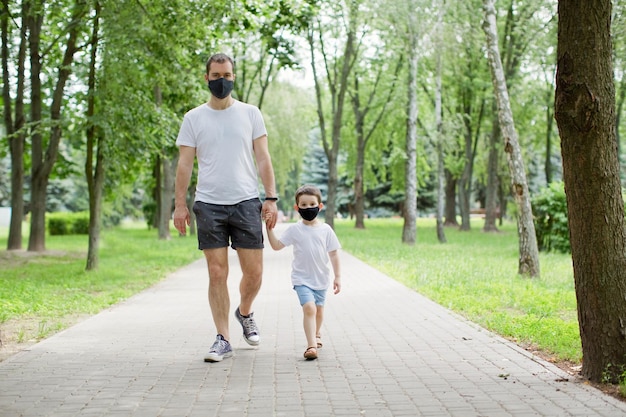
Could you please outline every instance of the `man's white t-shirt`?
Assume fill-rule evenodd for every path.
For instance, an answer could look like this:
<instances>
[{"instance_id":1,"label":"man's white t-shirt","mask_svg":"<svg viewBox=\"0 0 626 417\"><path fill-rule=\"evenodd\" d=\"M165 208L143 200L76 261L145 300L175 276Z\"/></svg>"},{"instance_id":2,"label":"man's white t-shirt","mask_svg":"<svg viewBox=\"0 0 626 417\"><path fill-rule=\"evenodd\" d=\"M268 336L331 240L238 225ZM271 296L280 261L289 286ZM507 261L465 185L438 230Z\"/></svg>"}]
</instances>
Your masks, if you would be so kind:
<instances>
[{"instance_id":1,"label":"man's white t-shirt","mask_svg":"<svg viewBox=\"0 0 626 417\"><path fill-rule=\"evenodd\" d=\"M253 141L267 134L262 115L258 107L235 100L231 106L223 110L214 110L206 103L191 110L185 114L176 142L177 147L182 145L196 148L196 154L199 169L195 200L207 203L225 205L233 205L259 196L258 179L253 150Z\"/></svg>"},{"instance_id":2,"label":"man's white t-shirt","mask_svg":"<svg viewBox=\"0 0 626 417\"><path fill-rule=\"evenodd\" d=\"M280 237L279 241L286 246L293 245L292 280L292 285L304 285L315 290L325 290L331 285L331 267L328 252L340 249L341 246L332 228L327 223L319 222L312 226L308 226L300 221L290 226Z\"/></svg>"}]
</instances>

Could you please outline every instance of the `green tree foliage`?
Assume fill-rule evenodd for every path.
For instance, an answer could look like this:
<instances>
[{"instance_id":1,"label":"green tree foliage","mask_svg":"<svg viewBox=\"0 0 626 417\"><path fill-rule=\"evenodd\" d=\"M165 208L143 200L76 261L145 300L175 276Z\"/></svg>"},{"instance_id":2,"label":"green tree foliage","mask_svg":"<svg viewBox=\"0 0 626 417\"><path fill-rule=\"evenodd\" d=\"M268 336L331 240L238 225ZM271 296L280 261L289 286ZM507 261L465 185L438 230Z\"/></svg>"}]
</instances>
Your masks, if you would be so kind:
<instances>
[{"instance_id":1,"label":"green tree foliage","mask_svg":"<svg viewBox=\"0 0 626 417\"><path fill-rule=\"evenodd\" d=\"M363 156L364 207L372 214L380 206L380 212L400 213L405 195L407 69L405 52L408 18L417 17L417 28L422 35L418 49L417 212L432 213L435 158L434 82L437 57L442 60L442 142L446 168L452 184L470 170L467 161L473 157L472 180L461 185L470 193L466 200L474 206L483 193L487 169L487 144L493 118L487 67L480 24L480 0L461 2L418 0L403 3L390 0L323 2L316 0L244 0L212 2L101 0L102 18L97 73L95 116L86 118L88 51L95 0L78 2L90 9L82 21L79 46L62 103L62 139L47 191L48 210L84 210L86 205L84 172L86 127L95 124L106 138L103 149L107 160L104 209L106 218L140 215L142 205L154 202L156 160L176 157L174 142L183 113L209 98L203 75L206 58L213 52L224 51L237 58L237 97L261 106L267 123L281 206L286 212L292 205L289 193L299 185L302 174L323 168L306 165L304 155L312 147L308 139L319 130L312 86L293 86L283 70L300 71L310 80L312 55L307 50L304 30L320 14L329 16L318 21L329 35L324 41L327 62L317 42L315 65L331 69L319 79L326 116L326 132L331 132L330 76L335 76L341 67L351 6L357 18L354 43L357 58L347 78L346 105L342 117L336 168L337 210L349 214L357 160L357 121L351 100L358 94L362 105L373 92L370 114L387 105L377 128L373 130ZM512 107L527 168L531 195L560 175L560 154L555 151L558 140L552 121L556 35L555 1L498 0L496 4L501 33L511 47L503 58L518 68L511 86ZM45 2L8 0L4 2L8 64L6 73L11 94L3 103L16 103L22 5L45 4L41 38L44 117L38 128L45 145L50 137L52 119L47 114L68 28L67 19L76 1ZM624 5L618 1L613 8L614 63L616 84L618 142L623 125L624 69ZM0 165L0 200L6 205L9 201L9 169L18 166L10 160L8 141L1 141L0 156L8 156ZM504 209L509 198L507 173L502 163L498 178L504 189L499 206ZM442 10L442 42L435 47L434 19L438 10ZM22 160L27 174L32 166L31 139L26 140ZM29 96L24 97L24 113L28 120L31 108ZM389 99L387 95L395 78L402 81ZM29 176L24 184L25 198L30 199ZM396 77L394 68L402 55L404 61ZM22 132L32 132L27 119ZM456 207L458 192L448 205Z\"/></svg>"}]
</instances>

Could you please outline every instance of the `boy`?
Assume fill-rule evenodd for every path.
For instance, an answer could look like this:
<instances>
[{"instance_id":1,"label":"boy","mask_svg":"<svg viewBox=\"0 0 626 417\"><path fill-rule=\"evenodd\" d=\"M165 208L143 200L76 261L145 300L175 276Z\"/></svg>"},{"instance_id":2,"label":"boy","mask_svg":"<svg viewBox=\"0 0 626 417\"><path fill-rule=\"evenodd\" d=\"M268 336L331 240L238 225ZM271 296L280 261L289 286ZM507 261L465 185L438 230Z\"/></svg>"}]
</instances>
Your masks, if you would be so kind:
<instances>
[{"instance_id":1,"label":"boy","mask_svg":"<svg viewBox=\"0 0 626 417\"><path fill-rule=\"evenodd\" d=\"M271 228L267 228L268 239L272 248L276 250L280 250L287 246L293 245L292 280L292 285L298 296L303 310L303 324L308 346L303 356L308 360L316 359L318 354L317 349L322 347L320 331L323 320L323 314L326 292L330 285L330 274L329 259L334 273L333 289L335 294L339 293L341 288L340 265L338 251L341 247L336 235L329 225L316 218L323 206L321 192L317 187L310 185L304 185L296 191L294 208L300 213L302 220L290 226L278 239Z\"/></svg>"}]
</instances>

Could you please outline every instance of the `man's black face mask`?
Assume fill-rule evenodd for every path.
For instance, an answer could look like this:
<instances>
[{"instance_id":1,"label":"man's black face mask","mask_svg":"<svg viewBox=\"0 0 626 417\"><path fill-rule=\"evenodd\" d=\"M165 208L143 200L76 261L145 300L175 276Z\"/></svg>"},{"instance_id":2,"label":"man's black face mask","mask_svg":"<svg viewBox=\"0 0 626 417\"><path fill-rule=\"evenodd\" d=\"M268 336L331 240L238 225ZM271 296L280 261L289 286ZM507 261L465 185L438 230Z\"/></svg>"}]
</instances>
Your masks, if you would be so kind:
<instances>
[{"instance_id":1,"label":"man's black face mask","mask_svg":"<svg viewBox=\"0 0 626 417\"><path fill-rule=\"evenodd\" d=\"M212 80L208 81L208 85L210 92L211 90L212 95L219 99L222 99L226 97L232 92L234 85L234 80L228 80L224 78L218 78L220 79Z\"/></svg>"}]
</instances>

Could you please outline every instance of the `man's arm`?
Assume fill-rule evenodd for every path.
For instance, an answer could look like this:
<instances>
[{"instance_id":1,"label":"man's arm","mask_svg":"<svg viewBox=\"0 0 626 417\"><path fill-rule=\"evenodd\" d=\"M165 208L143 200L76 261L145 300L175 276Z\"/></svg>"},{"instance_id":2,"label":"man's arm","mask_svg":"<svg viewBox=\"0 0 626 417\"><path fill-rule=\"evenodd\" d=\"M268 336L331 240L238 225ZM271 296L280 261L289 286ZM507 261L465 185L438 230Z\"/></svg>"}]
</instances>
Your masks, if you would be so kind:
<instances>
[{"instance_id":1,"label":"man's arm","mask_svg":"<svg viewBox=\"0 0 626 417\"><path fill-rule=\"evenodd\" d=\"M173 219L175 228L184 236L186 233L186 228L190 223L190 214L187 205L187 192L193 169L195 159L196 149L192 147L184 146L179 146L179 157L176 174L175 187L175 207Z\"/></svg>"},{"instance_id":2,"label":"man's arm","mask_svg":"<svg viewBox=\"0 0 626 417\"><path fill-rule=\"evenodd\" d=\"M253 141L253 147L259 174L265 190L266 197L277 197L274 172L268 145L268 140L266 135L265 135ZM276 224L278 211L276 201L265 200L263 204L262 215L266 222L267 229L273 229Z\"/></svg>"}]
</instances>

